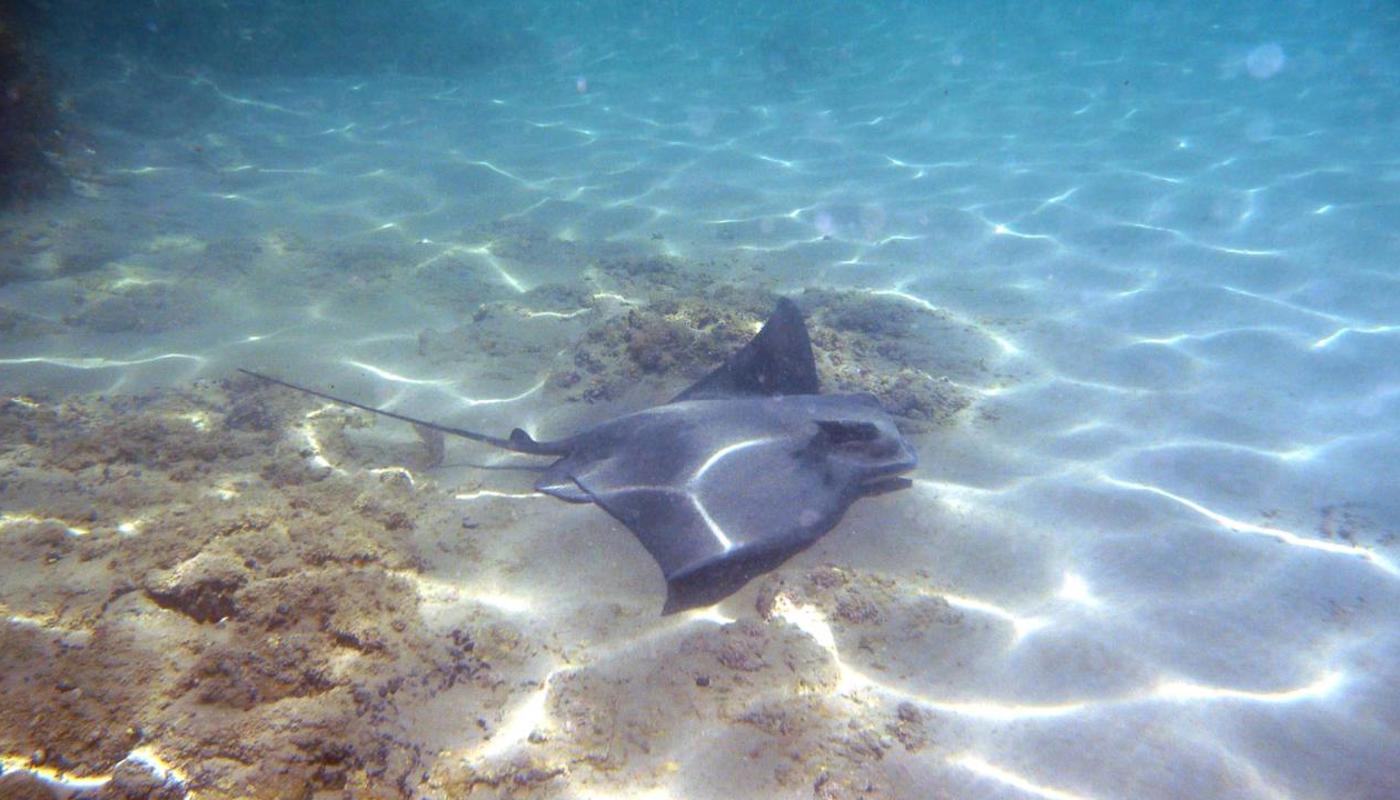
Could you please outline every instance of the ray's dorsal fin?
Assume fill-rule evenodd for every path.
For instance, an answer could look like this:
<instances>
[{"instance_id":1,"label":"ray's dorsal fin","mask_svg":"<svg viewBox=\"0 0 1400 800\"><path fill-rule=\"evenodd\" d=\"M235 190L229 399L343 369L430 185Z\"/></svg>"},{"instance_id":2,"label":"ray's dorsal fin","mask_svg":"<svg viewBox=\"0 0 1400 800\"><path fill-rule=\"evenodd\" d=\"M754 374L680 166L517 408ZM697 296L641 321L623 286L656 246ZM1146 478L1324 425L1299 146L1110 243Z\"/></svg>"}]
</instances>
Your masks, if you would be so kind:
<instances>
[{"instance_id":1,"label":"ray's dorsal fin","mask_svg":"<svg viewBox=\"0 0 1400 800\"><path fill-rule=\"evenodd\" d=\"M774 310L758 334L722 365L674 398L672 402L747 396L771 396L817 394L820 389L809 335L800 311L791 299L780 298Z\"/></svg>"},{"instance_id":2,"label":"ray's dorsal fin","mask_svg":"<svg viewBox=\"0 0 1400 800\"><path fill-rule=\"evenodd\" d=\"M246 369L238 368L240 372L259 379L333 402L443 433L481 442L504 449L531 455L561 455L568 452L563 442L538 442L521 429L515 428L507 439L449 426L376 408L371 406L285 381L271 376Z\"/></svg>"}]
</instances>

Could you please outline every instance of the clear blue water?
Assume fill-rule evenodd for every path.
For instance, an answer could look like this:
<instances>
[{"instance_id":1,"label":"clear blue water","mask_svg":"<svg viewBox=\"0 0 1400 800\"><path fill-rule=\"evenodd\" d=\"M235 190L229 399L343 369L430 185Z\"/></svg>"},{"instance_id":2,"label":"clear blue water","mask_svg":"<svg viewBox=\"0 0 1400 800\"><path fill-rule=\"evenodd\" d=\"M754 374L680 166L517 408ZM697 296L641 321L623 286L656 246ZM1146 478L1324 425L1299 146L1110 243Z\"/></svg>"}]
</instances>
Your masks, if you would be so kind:
<instances>
[{"instance_id":1,"label":"clear blue water","mask_svg":"<svg viewBox=\"0 0 1400 800\"><path fill-rule=\"evenodd\" d=\"M798 607L787 618L847 669L824 696L831 715L870 722L908 703L933 721L932 747L894 750L872 770L890 797L1381 798L1400 796L1400 617L1400 12L1393 3L802 4L634 3L454 7L443 3L378 37L332 31L245 56L214 31L146 9L89 25L44 16L86 147L74 199L28 211L14 225L49 226L0 301L58 326L0 338L2 392L52 396L179 387L253 361L493 430L523 418L562 430L589 413L547 402L538 362L433 364L416 345L423 328L451 329L481 301L515 297L542 283L586 283L597 253L616 245L672 255L707 280L854 289L946 315L981 363L949 375L975 399L971 411L917 439L922 461L913 490L863 506L795 565L834 564L918 588L899 603L939 594L974 624L953 636L896 610L877 631L878 657L853 630ZM559 524L554 508L506 497L486 500L518 512L517 567L486 576L502 594L525 599L523 634L589 664L666 669L655 643L678 623L651 619L657 584L616 572L648 565L597 516L590 559L548 548L539 530ZM742 761L754 727L672 715L655 723L658 742L684 741L605 774L577 767L548 797L812 795L813 787L773 784L778 754ZM77 324L95 280L109 292L146 281L172 285L192 311L170 325ZM464 722L458 757L508 759L519 741L480 750ZM395 266L388 272L337 266L369 249ZM513 678L545 682L562 666L535 661ZM600 621L615 603L642 616L621 628ZM727 618L753 618L751 595L718 610ZM533 695L521 690L501 714L530 713ZM437 580L458 573L445 561L428 568Z\"/></svg>"}]
</instances>

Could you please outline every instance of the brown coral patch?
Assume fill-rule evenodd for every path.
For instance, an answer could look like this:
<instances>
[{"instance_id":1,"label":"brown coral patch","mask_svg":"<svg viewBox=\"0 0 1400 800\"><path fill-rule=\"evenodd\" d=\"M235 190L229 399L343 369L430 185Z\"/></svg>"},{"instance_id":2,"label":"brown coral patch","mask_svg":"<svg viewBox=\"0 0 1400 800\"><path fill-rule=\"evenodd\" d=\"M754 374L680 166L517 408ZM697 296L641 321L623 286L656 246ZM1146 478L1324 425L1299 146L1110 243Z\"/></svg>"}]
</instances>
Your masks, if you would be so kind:
<instances>
[{"instance_id":1,"label":"brown coral patch","mask_svg":"<svg viewBox=\"0 0 1400 800\"><path fill-rule=\"evenodd\" d=\"M427 758L424 740L400 721L405 710L423 707L451 689L467 703L498 704L497 683L476 642L506 642L513 634L505 622L463 622L448 636L426 629L413 576L422 559L415 538L419 524L443 525L454 518L439 489L332 473L312 482L267 480L260 475L266 462L303 462L307 457L287 445L286 425L299 424L308 402L242 379L139 397L0 400L0 474L11 516L0 543L0 683L0 752L40 754L36 765L84 776L117 772L108 793L139 791L154 778L121 761L136 747L148 748L176 767L199 797L302 797L326 790L381 797L411 797ZM327 441L344 420L325 420Z\"/></svg>"}]
</instances>

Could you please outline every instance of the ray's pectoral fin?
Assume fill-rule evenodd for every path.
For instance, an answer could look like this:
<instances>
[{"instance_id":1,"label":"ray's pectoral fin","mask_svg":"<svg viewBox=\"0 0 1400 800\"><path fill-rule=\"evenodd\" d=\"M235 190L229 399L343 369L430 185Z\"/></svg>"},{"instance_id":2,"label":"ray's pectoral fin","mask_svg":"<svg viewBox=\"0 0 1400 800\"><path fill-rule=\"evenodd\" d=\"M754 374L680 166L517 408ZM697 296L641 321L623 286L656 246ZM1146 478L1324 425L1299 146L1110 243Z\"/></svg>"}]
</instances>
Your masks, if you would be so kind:
<instances>
[{"instance_id":1,"label":"ray's pectoral fin","mask_svg":"<svg viewBox=\"0 0 1400 800\"><path fill-rule=\"evenodd\" d=\"M811 544L835 524L857 493L848 490L850 471L827 462L820 447L805 456L794 450L792 441L778 437L737 441L715 434L724 432L710 426L704 435L679 438L678 445L698 448L692 461L705 467L669 479L637 466L640 462L619 463L620 470L573 472L576 481L600 506L629 528L658 564L668 584L667 613L714 603L740 589L746 582ZM716 452L729 452L729 456L715 457Z\"/></svg>"},{"instance_id":2,"label":"ray's pectoral fin","mask_svg":"<svg viewBox=\"0 0 1400 800\"><path fill-rule=\"evenodd\" d=\"M791 553L778 550L754 550L737 553L728 558L716 560L691 571L667 578L667 597L661 613L668 614L714 604L734 593L755 577L777 568Z\"/></svg>"},{"instance_id":3,"label":"ray's pectoral fin","mask_svg":"<svg viewBox=\"0 0 1400 800\"><path fill-rule=\"evenodd\" d=\"M668 614L713 604L734 593L754 577L775 567L803 545L782 537L760 539L747 535L741 530L726 532L694 497L679 491L664 488L622 492L605 492L595 498L597 502L630 529L660 567L667 584L667 598L662 612Z\"/></svg>"},{"instance_id":4,"label":"ray's pectoral fin","mask_svg":"<svg viewBox=\"0 0 1400 800\"><path fill-rule=\"evenodd\" d=\"M809 335L800 311L791 299L780 298L773 312L758 334L726 362L676 397L672 402L746 396L769 396L815 394L819 393L819 384Z\"/></svg>"},{"instance_id":5,"label":"ray's pectoral fin","mask_svg":"<svg viewBox=\"0 0 1400 800\"><path fill-rule=\"evenodd\" d=\"M670 613L716 602L736 590L755 574L752 570L737 569L744 542L736 542L711 518L694 497L682 489L663 486L613 486L595 483L585 476L573 485L631 531L661 569L668 586L668 597L663 613ZM542 490L554 493L553 489L563 484L562 480Z\"/></svg>"}]
</instances>

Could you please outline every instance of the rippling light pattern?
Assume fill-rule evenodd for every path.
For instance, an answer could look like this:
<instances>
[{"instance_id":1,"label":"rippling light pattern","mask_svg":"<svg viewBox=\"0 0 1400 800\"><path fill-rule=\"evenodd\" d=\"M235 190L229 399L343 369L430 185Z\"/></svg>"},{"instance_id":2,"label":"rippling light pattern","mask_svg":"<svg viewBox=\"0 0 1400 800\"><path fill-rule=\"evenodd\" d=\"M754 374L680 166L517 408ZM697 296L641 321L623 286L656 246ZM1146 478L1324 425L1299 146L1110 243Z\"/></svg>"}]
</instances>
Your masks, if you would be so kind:
<instances>
[{"instance_id":1,"label":"rippling light pattern","mask_svg":"<svg viewBox=\"0 0 1400 800\"><path fill-rule=\"evenodd\" d=\"M1101 479L1110 484L1124 488L1151 493L1170 500L1210 520L1220 526L1233 532L1261 535L1271 537L1290 546L1330 553L1357 556L1392 576L1400 576L1400 571L1389 558L1371 549L1359 546L1301 536L1283 529L1251 523L1233 518L1207 508L1199 503L1152 485L1121 480L1104 474Z\"/></svg>"},{"instance_id":2,"label":"rippling light pattern","mask_svg":"<svg viewBox=\"0 0 1400 800\"><path fill-rule=\"evenodd\" d=\"M1157 41L1168 17L1140 2L1121 40L1052 46L1009 30L998 48L909 6L897 17L862 3L827 71L775 87L751 41L706 50L700 35L668 48L642 18L619 23L621 43L561 44L545 72L505 71L481 81L428 82L392 76L297 85L171 74L206 116L180 135L124 142L91 159L94 180L75 179L83 218L56 218L34 237L36 279L6 281L0 373L5 414L62 414L67 393L129 393L227 376L233 366L282 365L299 380L350 374L391 399L471 427L474 420L567 423L545 382L562 337L670 293L730 284L796 294L806 289L841 292L822 314L862 294L880 314L868 330L883 360L840 364L842 370L898 369L911 386L956 389L973 403L919 438L922 466L913 490L861 508L791 570L829 561L894 582L901 609L961 617L956 626L895 632L861 629L825 605L779 597L774 610L839 671L836 687L820 686L824 712L878 733L904 702L933 717L939 746L884 759L882 769L927 768L987 796L1106 800L1131 790L1150 800L1181 796L1170 776L1143 789L1139 764L1110 746L1143 716L1169 760L1203 754L1243 798L1337 797L1382 775L1368 710L1391 700L1380 680L1396 632L1395 461L1400 283L1395 279L1395 141L1390 43L1340 9L1315 31L1279 17L1265 39L1217 25L1187 57ZM598 602L528 582L514 566L528 561L515 542L492 540L485 560L444 551L415 583L425 621L473 616L517 626L540 661L506 679L502 728L460 756L501 766L531 753L530 732L551 726L548 693L567 672L608 659L656 659L663 639L753 614L728 604L656 620L628 615L655 597ZM45 528L101 546L139 546L165 518L143 508L87 519L4 498L0 539L7 547ZM341 411L320 410L289 427L280 446L349 481L395 479L424 494L439 476L390 463L359 464L336 448ZM440 363L415 352L418 332L462 326L483 302L542 350ZM503 533L558 523L540 494L488 480L454 489L446 502L512 520ZM130 331L76 323L105 299L187 291L208 300L209 320L133 314ZM583 798L682 796L707 763L702 756L673 787L617 787L616 775L570 762L561 792ZM23 635L87 636L52 608L4 608ZM177 436L215 436L228 415L216 402L207 412L160 417ZM255 494L260 484L224 476L193 490L212 505ZM686 729L716 759L739 723ZM1291 759L1301 729L1331 732L1325 751ZM917 633L948 663L922 664L901 648ZM13 755L2 766L78 787ZM1025 741L1067 736L1083 746L1043 751ZM1200 666L1236 662L1243 648L1255 660L1241 673ZM647 74L636 81L628 53L647 50ZM530 552L552 569L580 555ZM569 293L535 304L554 285Z\"/></svg>"}]
</instances>

